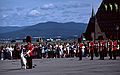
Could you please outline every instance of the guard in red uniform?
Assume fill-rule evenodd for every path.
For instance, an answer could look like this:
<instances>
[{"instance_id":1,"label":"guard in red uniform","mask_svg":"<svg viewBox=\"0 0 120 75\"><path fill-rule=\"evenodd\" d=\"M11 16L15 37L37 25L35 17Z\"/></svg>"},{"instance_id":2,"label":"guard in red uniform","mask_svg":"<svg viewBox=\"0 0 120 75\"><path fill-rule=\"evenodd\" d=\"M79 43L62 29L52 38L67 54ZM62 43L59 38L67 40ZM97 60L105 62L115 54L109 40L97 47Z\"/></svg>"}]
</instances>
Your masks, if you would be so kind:
<instances>
[{"instance_id":1,"label":"guard in red uniform","mask_svg":"<svg viewBox=\"0 0 120 75\"><path fill-rule=\"evenodd\" d=\"M100 61L102 58L102 41L100 41L99 45L99 49Z\"/></svg>"},{"instance_id":2,"label":"guard in red uniform","mask_svg":"<svg viewBox=\"0 0 120 75\"><path fill-rule=\"evenodd\" d=\"M98 42L96 42L94 48L94 52L96 57L100 56L98 54Z\"/></svg>"},{"instance_id":3,"label":"guard in red uniform","mask_svg":"<svg viewBox=\"0 0 120 75\"><path fill-rule=\"evenodd\" d=\"M33 46L29 41L28 44L26 46L26 55L27 65L27 69L32 69L32 57L33 53L32 55Z\"/></svg>"},{"instance_id":4,"label":"guard in red uniform","mask_svg":"<svg viewBox=\"0 0 120 75\"><path fill-rule=\"evenodd\" d=\"M26 51L27 51L26 55L27 65L27 69L32 69L32 58L33 54L32 53L33 49L33 45L31 44L31 40L32 40L31 36L27 36L26 39L27 44L26 47Z\"/></svg>"},{"instance_id":5,"label":"guard in red uniform","mask_svg":"<svg viewBox=\"0 0 120 75\"><path fill-rule=\"evenodd\" d=\"M91 60L93 60L94 54L94 42L92 40L90 43L90 52Z\"/></svg>"},{"instance_id":6,"label":"guard in red uniform","mask_svg":"<svg viewBox=\"0 0 120 75\"><path fill-rule=\"evenodd\" d=\"M80 42L79 49L79 60L82 60L82 48L83 44L81 43Z\"/></svg>"},{"instance_id":7,"label":"guard in red uniform","mask_svg":"<svg viewBox=\"0 0 120 75\"><path fill-rule=\"evenodd\" d=\"M110 58L108 59L112 59L112 44L113 44L112 40L109 40L109 56Z\"/></svg>"},{"instance_id":8,"label":"guard in red uniform","mask_svg":"<svg viewBox=\"0 0 120 75\"><path fill-rule=\"evenodd\" d=\"M113 56L114 60L116 60L116 56L117 48L118 44L117 41L114 41L113 44Z\"/></svg>"},{"instance_id":9,"label":"guard in red uniform","mask_svg":"<svg viewBox=\"0 0 120 75\"><path fill-rule=\"evenodd\" d=\"M101 41L100 44L100 51L99 49L100 56L100 60L104 60L105 54L105 50L106 50L105 46L105 42L103 41Z\"/></svg>"},{"instance_id":10,"label":"guard in red uniform","mask_svg":"<svg viewBox=\"0 0 120 75\"><path fill-rule=\"evenodd\" d=\"M106 52L105 41L103 41L102 44L102 59L103 61L106 54Z\"/></svg>"}]
</instances>

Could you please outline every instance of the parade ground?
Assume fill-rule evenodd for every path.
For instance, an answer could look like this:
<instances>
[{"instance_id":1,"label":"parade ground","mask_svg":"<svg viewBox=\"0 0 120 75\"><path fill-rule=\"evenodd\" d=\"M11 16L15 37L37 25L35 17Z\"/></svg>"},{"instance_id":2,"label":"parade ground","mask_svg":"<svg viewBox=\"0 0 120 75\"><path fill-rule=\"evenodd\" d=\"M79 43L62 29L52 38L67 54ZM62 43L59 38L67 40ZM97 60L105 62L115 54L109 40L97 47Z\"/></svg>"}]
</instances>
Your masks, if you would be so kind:
<instances>
[{"instance_id":1,"label":"parade ground","mask_svg":"<svg viewBox=\"0 0 120 75\"><path fill-rule=\"evenodd\" d=\"M109 58L105 58L105 60L98 60L98 58L94 58L94 60L90 60L90 58L86 57L84 57L82 61L79 61L78 58L57 58L53 59L55 58L45 59L33 59L33 65L36 65L35 68L31 69L21 69L20 66L20 60L7 60L1 61L0 59L0 75L120 75L120 57L117 57L117 60L109 60Z\"/></svg>"}]
</instances>

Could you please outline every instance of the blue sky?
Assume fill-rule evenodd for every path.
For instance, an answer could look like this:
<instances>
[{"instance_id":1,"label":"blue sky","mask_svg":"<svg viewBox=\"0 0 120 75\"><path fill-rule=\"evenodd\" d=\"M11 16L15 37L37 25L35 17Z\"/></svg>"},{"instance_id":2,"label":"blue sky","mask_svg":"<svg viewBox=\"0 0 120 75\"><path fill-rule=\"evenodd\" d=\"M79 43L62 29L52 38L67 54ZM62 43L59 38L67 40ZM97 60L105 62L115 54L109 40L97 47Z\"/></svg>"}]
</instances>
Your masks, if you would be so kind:
<instances>
[{"instance_id":1,"label":"blue sky","mask_svg":"<svg viewBox=\"0 0 120 75\"><path fill-rule=\"evenodd\" d=\"M96 12L102 1L103 0L0 0L0 26L25 26L32 25L43 22L51 21L63 23L68 22L77 22L88 23L91 15L91 10L93 5L95 12Z\"/></svg>"}]
</instances>

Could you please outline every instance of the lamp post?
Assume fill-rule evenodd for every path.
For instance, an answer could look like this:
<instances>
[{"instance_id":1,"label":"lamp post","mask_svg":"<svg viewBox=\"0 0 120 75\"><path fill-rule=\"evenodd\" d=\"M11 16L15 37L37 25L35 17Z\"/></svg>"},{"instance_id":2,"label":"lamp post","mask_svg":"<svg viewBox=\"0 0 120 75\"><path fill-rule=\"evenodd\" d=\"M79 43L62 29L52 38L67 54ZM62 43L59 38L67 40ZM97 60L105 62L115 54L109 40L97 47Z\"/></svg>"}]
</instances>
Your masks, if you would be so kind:
<instances>
[{"instance_id":1,"label":"lamp post","mask_svg":"<svg viewBox=\"0 0 120 75\"><path fill-rule=\"evenodd\" d=\"M118 41L118 35L119 27L120 26L116 25L117 35L117 43Z\"/></svg>"}]
</instances>

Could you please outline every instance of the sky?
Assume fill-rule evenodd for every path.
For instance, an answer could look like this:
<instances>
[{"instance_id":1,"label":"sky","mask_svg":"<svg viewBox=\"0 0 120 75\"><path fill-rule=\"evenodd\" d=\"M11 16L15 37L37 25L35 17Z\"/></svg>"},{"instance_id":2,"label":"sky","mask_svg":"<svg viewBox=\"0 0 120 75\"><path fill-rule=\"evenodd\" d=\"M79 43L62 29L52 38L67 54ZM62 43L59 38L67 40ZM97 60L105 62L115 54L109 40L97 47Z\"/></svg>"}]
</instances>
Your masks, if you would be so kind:
<instances>
[{"instance_id":1,"label":"sky","mask_svg":"<svg viewBox=\"0 0 120 75\"><path fill-rule=\"evenodd\" d=\"M63 23L68 22L86 23L88 23L91 16L93 6L94 10L96 14L98 8L100 5L102 1L103 0L0 0L0 26L25 26L34 25L38 23L41 23L50 21Z\"/></svg>"}]
</instances>

